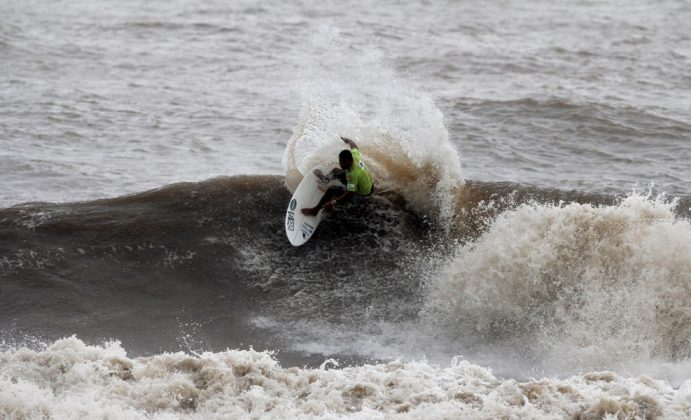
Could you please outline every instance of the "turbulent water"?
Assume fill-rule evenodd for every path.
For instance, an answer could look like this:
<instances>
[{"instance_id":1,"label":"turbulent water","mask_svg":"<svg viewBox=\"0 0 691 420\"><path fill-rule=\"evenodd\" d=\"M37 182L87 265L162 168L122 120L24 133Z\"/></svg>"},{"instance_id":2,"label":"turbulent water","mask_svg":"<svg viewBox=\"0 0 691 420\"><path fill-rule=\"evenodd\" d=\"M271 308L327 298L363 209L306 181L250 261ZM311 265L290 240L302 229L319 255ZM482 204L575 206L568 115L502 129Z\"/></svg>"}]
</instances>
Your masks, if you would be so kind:
<instances>
[{"instance_id":1,"label":"turbulent water","mask_svg":"<svg viewBox=\"0 0 691 420\"><path fill-rule=\"evenodd\" d=\"M0 5L0 418L185 418L292 417L415 418L691 418L691 172L687 165L691 152L691 37L687 29L691 13L689 2L431 2L319 2L53 2L34 0ZM294 249L285 238L283 220L291 192L310 168L335 166L341 135L355 138L375 179L374 197L330 211L308 244Z\"/></svg>"}]
</instances>

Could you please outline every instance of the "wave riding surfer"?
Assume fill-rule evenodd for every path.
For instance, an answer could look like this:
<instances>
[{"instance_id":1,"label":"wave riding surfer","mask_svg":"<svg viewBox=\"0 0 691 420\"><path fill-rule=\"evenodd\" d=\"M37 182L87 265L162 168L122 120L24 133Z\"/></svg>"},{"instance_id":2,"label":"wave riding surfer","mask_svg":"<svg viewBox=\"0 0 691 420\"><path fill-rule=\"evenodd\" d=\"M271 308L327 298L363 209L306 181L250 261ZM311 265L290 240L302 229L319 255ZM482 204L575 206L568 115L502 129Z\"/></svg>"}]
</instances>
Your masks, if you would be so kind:
<instances>
[{"instance_id":1,"label":"wave riding surfer","mask_svg":"<svg viewBox=\"0 0 691 420\"><path fill-rule=\"evenodd\" d=\"M318 204L312 208L302 208L302 213L309 216L315 216L322 208L326 209L330 209L341 203L346 202L356 197L366 197L372 195L374 189L372 177L362 160L360 152L357 145L353 140L343 137L340 138L349 145L351 150L342 150L339 155L339 164L340 168L333 168L331 172L330 176L324 176L320 170L316 169L313 173L325 183L333 179L337 179L345 186L333 186L328 189Z\"/></svg>"}]
</instances>

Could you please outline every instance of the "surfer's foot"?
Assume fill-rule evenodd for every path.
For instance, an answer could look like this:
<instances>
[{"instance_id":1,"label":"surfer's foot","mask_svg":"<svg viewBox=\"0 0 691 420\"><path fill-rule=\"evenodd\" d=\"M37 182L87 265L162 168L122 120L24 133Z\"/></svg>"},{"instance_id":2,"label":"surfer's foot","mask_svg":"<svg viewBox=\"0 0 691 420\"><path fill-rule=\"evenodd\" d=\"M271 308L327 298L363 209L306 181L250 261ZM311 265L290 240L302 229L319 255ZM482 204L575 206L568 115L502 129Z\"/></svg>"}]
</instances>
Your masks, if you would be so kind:
<instances>
[{"instance_id":1,"label":"surfer's foot","mask_svg":"<svg viewBox=\"0 0 691 420\"><path fill-rule=\"evenodd\" d=\"M301 210L302 214L309 216L316 216L318 213L318 209L316 208L304 208Z\"/></svg>"}]
</instances>

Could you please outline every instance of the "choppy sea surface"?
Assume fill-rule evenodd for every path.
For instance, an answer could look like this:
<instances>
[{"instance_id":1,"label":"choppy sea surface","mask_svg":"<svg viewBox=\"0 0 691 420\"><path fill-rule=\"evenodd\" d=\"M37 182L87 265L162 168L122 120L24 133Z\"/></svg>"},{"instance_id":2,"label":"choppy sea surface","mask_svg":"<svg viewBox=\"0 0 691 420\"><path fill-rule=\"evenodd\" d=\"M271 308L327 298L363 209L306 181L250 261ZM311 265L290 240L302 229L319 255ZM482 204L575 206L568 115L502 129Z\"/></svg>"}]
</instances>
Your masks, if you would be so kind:
<instances>
[{"instance_id":1,"label":"choppy sea surface","mask_svg":"<svg viewBox=\"0 0 691 420\"><path fill-rule=\"evenodd\" d=\"M68 1L27 0L0 4L0 418L225 418L238 417L421 418L691 418L691 150L691 4L685 1L384 2ZM285 238L283 217L291 192L309 169L336 165L341 135L356 139L374 176L378 193L367 202L340 207L328 214L309 243L294 249Z\"/></svg>"}]
</instances>

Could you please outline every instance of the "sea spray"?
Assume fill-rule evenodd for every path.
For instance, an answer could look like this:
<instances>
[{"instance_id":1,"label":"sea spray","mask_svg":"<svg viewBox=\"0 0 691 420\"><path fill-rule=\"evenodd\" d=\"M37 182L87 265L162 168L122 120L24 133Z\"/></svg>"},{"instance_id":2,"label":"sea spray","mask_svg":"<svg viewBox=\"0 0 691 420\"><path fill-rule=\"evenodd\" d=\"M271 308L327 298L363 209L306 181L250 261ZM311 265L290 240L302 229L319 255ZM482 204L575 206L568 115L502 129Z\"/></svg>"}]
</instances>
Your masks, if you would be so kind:
<instances>
[{"instance_id":1,"label":"sea spray","mask_svg":"<svg viewBox=\"0 0 691 420\"><path fill-rule=\"evenodd\" d=\"M336 166L338 152L345 147L339 136L353 137L362 150L365 161L374 177L377 191L392 191L402 195L412 210L431 216L447 229L450 225L453 215L453 197L461 183L461 174L458 154L450 144L442 113L436 105L433 97L399 75L386 64L377 48L371 45L362 46L349 43L334 26L325 25L313 34L306 51L295 52L294 59L303 62L305 70L295 82L302 106L299 118L284 152L283 163L286 173L286 185L293 191L306 172L318 165L326 169Z\"/></svg>"},{"instance_id":2,"label":"sea spray","mask_svg":"<svg viewBox=\"0 0 691 420\"><path fill-rule=\"evenodd\" d=\"M691 280L691 226L688 221L677 217L673 211L675 204L662 198L633 193L616 205L554 204L527 203L502 213L477 240L459 246L456 254L433 282L427 304L421 315L470 346L474 343L500 343L508 348L520 348L547 364L570 364L566 370L607 368L649 362L683 362L691 357Z\"/></svg>"}]
</instances>

